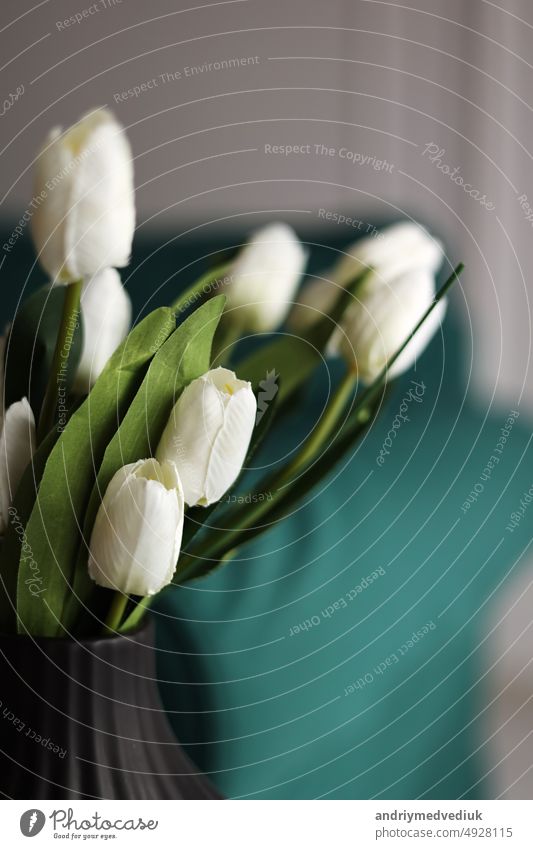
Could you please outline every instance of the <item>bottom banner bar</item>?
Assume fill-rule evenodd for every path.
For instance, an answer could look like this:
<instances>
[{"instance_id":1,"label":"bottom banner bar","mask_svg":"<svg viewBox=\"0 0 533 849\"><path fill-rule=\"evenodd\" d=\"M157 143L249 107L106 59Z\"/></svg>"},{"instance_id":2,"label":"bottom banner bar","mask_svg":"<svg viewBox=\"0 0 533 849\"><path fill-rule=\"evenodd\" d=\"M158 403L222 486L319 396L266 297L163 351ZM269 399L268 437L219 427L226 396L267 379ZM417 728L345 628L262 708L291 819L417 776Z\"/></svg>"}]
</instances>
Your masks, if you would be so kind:
<instances>
[{"instance_id":1,"label":"bottom banner bar","mask_svg":"<svg viewBox=\"0 0 533 849\"><path fill-rule=\"evenodd\" d=\"M2 845L8 847L27 846L27 838L37 838L35 846L57 846L67 841L85 845L111 841L114 846L184 846L236 849L254 847L261 849L301 847L305 849L323 849L332 845L362 847L374 845L384 847L464 847L489 845L532 849L533 839L530 802L516 801L455 802L451 801L234 801L213 803L202 801L29 801L3 801L0 811L2 830Z\"/></svg>"}]
</instances>

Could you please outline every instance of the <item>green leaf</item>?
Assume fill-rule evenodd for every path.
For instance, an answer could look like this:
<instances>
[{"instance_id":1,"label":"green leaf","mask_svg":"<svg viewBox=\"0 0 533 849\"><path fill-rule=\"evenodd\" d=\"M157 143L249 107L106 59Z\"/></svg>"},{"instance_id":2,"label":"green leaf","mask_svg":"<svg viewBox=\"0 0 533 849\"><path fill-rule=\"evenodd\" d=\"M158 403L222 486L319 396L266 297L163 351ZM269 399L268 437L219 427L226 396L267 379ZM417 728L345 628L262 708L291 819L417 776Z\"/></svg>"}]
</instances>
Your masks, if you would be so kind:
<instances>
[{"instance_id":1,"label":"green leaf","mask_svg":"<svg viewBox=\"0 0 533 849\"><path fill-rule=\"evenodd\" d=\"M39 572L41 592L37 595L28 590L35 571L21 556L18 576L17 605L19 632L53 637L61 633L61 618L66 598L71 590L72 572L79 545L80 529L98 468L107 446L137 391L147 365L175 327L174 312L168 308L159 308L137 325L113 355L87 398L73 415L50 453L45 466L37 498L26 527L26 539Z\"/></svg>"},{"instance_id":2,"label":"green leaf","mask_svg":"<svg viewBox=\"0 0 533 849\"><path fill-rule=\"evenodd\" d=\"M72 627L81 602L87 606L99 611L101 604L109 603L110 593L104 589L99 591L89 577L87 570L88 546L93 525L103 496L113 476L122 466L154 455L159 441L175 403L186 385L209 370L212 341L223 310L225 298L221 295L209 301L195 311L175 331L157 353L138 392L115 435L106 448L85 516L83 528L83 537L78 554L74 578L74 591L66 613L66 627ZM90 604L92 595L95 599L95 604Z\"/></svg>"},{"instance_id":3,"label":"green leaf","mask_svg":"<svg viewBox=\"0 0 533 849\"><path fill-rule=\"evenodd\" d=\"M62 315L65 290L64 286L54 287L44 286L28 298L17 313L12 323L6 348L5 393L5 401L6 407L24 396L28 398L37 420L45 392ZM65 379L67 389L71 387L81 355L83 337L80 321L73 333Z\"/></svg>"},{"instance_id":4,"label":"green leaf","mask_svg":"<svg viewBox=\"0 0 533 849\"><path fill-rule=\"evenodd\" d=\"M54 428L47 436L38 448L22 477L16 492L10 513L10 521L0 549L0 632L9 633L16 631L16 603L18 571L22 548L25 542L24 529L30 517L35 501L38 487L42 477L47 459L53 446L59 437L59 433ZM31 551L25 549L23 556L31 557ZM34 586L38 587L38 580Z\"/></svg>"}]
</instances>

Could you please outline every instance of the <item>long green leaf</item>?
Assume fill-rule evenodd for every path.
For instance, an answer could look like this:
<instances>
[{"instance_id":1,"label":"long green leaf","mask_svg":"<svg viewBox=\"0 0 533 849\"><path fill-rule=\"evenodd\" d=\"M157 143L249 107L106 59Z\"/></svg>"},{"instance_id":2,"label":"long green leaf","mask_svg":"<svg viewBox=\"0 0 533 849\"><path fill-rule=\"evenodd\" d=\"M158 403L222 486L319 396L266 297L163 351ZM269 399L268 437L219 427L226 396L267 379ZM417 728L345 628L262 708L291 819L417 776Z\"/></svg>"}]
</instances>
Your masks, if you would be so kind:
<instances>
[{"instance_id":1,"label":"long green leaf","mask_svg":"<svg viewBox=\"0 0 533 849\"><path fill-rule=\"evenodd\" d=\"M60 621L66 597L70 590L72 574L79 543L81 525L98 468L106 448L136 392L145 373L147 364L175 327L175 316L170 308L159 308L135 327L110 360L87 398L73 415L48 457L33 510L26 527L26 541L32 555L31 561L20 558L17 595L18 630L22 633L27 631L35 635L54 636L61 633ZM37 571L40 579L40 594L28 590Z\"/></svg>"},{"instance_id":2,"label":"long green leaf","mask_svg":"<svg viewBox=\"0 0 533 849\"><path fill-rule=\"evenodd\" d=\"M16 631L16 602L18 571L22 548L25 544L24 529L30 517L35 502L37 490L40 483L49 454L59 435L55 428L47 436L40 445L23 475L14 498L10 514L10 521L0 549L0 629L2 633L11 633ZM31 557L31 552L25 548L22 556ZM38 588L37 582L34 589Z\"/></svg>"}]
</instances>

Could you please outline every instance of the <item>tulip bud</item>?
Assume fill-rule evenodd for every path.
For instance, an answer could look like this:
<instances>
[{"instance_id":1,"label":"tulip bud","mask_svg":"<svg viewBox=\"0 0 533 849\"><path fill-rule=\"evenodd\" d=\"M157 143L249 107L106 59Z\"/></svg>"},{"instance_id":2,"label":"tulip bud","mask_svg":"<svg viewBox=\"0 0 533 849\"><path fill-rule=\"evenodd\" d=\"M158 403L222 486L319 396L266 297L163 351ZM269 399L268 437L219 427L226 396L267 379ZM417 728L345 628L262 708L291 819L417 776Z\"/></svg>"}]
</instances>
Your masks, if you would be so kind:
<instances>
[{"instance_id":1,"label":"tulip bud","mask_svg":"<svg viewBox=\"0 0 533 849\"><path fill-rule=\"evenodd\" d=\"M376 271L368 285L374 286L386 282L392 286L394 280L411 271L424 270L435 274L442 263L443 257L442 245L417 223L401 222L385 229L377 236L367 237L356 242L346 250L345 255L323 276L310 281L298 295L298 302L291 313L289 324L291 329L298 333L305 333L323 314L329 314L344 288L370 267Z\"/></svg>"},{"instance_id":2,"label":"tulip bud","mask_svg":"<svg viewBox=\"0 0 533 849\"><path fill-rule=\"evenodd\" d=\"M250 383L236 378L233 372L224 368L215 368L190 383L184 390L174 407L157 449L156 456L161 463L167 460L173 461L178 468L183 487L185 504L206 506L219 500L235 481L241 470L247 451L255 423L257 405Z\"/></svg>"},{"instance_id":3,"label":"tulip bud","mask_svg":"<svg viewBox=\"0 0 533 849\"><path fill-rule=\"evenodd\" d=\"M416 269L426 269L435 274L442 263L443 257L442 244L431 236L421 225L413 222L400 222L385 229L375 236L367 237L356 242L346 249L345 254L334 266L329 275L336 283L344 287L369 266L374 268L378 276L384 280L389 281L408 271Z\"/></svg>"},{"instance_id":4,"label":"tulip bud","mask_svg":"<svg viewBox=\"0 0 533 849\"><path fill-rule=\"evenodd\" d=\"M5 533L9 523L9 510L22 475L32 458L35 448L35 425L33 412L26 398L10 405L5 414L0 439L0 535Z\"/></svg>"},{"instance_id":5,"label":"tulip bud","mask_svg":"<svg viewBox=\"0 0 533 849\"><path fill-rule=\"evenodd\" d=\"M74 384L74 390L79 393L88 393L111 356L127 335L131 324L131 301L121 282L118 272L114 269L108 268L89 278L84 281L81 297L81 312L83 327L83 346Z\"/></svg>"},{"instance_id":6,"label":"tulip bud","mask_svg":"<svg viewBox=\"0 0 533 849\"><path fill-rule=\"evenodd\" d=\"M42 198L36 206L31 220L33 237L40 261L52 279L66 282L92 275L107 267L123 267L129 262L135 222L133 170L130 147L123 129L107 109L99 109L90 113L66 131L56 128L50 133L37 159L34 188L35 198Z\"/></svg>"},{"instance_id":7,"label":"tulip bud","mask_svg":"<svg viewBox=\"0 0 533 849\"><path fill-rule=\"evenodd\" d=\"M226 291L228 310L238 309L234 317L247 330L258 332L268 332L277 328L284 320L290 308L307 259L307 253L291 227L283 223L274 223L255 232L249 241L235 258L230 271L231 281Z\"/></svg>"},{"instance_id":8,"label":"tulip bud","mask_svg":"<svg viewBox=\"0 0 533 849\"><path fill-rule=\"evenodd\" d=\"M97 515L91 536L88 567L90 576L98 585L128 594L143 596L154 594L171 582L176 567L181 544L184 515L183 493L177 469L172 462L157 463L153 458L126 465L116 472L108 486Z\"/></svg>"},{"instance_id":9,"label":"tulip bud","mask_svg":"<svg viewBox=\"0 0 533 849\"><path fill-rule=\"evenodd\" d=\"M434 300L435 294L435 284L433 276L429 271L420 269L408 272L388 282L378 279L375 274L364 284L345 313L341 327L335 333L332 343L356 370L364 383L372 383L414 329ZM446 305L444 301L440 301L392 366L389 373L391 379L409 369L424 349L438 328L444 316Z\"/></svg>"}]
</instances>

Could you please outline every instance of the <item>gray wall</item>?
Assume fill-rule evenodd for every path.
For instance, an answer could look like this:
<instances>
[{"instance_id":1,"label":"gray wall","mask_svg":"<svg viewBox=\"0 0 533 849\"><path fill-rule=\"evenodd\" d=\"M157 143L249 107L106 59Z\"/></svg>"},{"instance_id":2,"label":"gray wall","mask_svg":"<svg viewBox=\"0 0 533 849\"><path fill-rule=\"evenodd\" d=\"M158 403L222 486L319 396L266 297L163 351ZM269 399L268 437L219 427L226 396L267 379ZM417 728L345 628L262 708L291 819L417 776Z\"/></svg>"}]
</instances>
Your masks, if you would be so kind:
<instances>
[{"instance_id":1,"label":"gray wall","mask_svg":"<svg viewBox=\"0 0 533 849\"><path fill-rule=\"evenodd\" d=\"M300 230L321 226L318 210L346 211L365 222L406 214L425 221L446 240L452 263L462 258L468 264L462 288L454 296L462 311L469 351L465 367L472 379L471 389L506 406L533 404L529 366L533 226L518 199L525 194L533 207L531 56L533 9L527 0L507 0L505 10L487 0L412 0L407 4L374 0L235 0L231 2L107 0L92 6L85 0L20 4L20 0L4 0L0 37L4 96L24 85L24 93L2 117L0 185L4 216L16 222L32 195L30 171L35 150L51 125L69 123L95 105L109 104L128 129L135 153L140 227L156 228L163 236L211 221L248 230L261 218L284 217ZM445 150L439 159L462 175L494 209L487 208L444 174L424 151L428 143ZM258 57L249 64L188 76L185 68L245 57ZM265 145L310 145L309 152L287 156L265 152ZM136 97L118 99L116 95L154 79L158 82ZM367 159L357 165L339 154L343 147ZM59 22L86 9L86 18L67 27ZM314 144L334 148L334 155L315 154ZM368 157L387 161L387 167L373 168ZM348 242L355 231L340 226Z\"/></svg>"}]
</instances>

